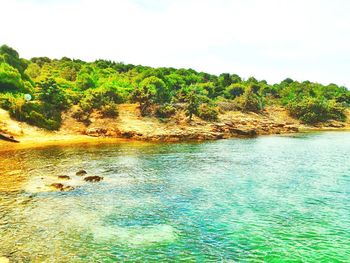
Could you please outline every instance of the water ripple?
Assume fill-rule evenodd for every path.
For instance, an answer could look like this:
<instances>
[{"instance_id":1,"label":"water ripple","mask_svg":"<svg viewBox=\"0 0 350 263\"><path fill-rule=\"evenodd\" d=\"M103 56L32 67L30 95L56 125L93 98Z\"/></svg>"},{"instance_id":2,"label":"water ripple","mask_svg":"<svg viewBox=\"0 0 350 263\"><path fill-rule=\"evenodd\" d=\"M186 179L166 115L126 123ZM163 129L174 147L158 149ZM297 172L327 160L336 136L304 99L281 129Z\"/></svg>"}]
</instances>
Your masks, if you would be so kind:
<instances>
[{"instance_id":1,"label":"water ripple","mask_svg":"<svg viewBox=\"0 0 350 263\"><path fill-rule=\"evenodd\" d=\"M270 136L251 139L239 139L202 143L158 144L130 144L94 146L54 147L31 150L24 150L13 153L5 152L0 157L0 257L4 256L15 262L113 262L117 261L184 262L348 262L350 255L350 133L316 133L291 136ZM50 192L45 186L57 180L57 175L69 175L73 179L68 183L77 188L69 192ZM86 169L89 174L103 176L105 180L95 184L87 183L74 174L78 169Z\"/></svg>"}]
</instances>

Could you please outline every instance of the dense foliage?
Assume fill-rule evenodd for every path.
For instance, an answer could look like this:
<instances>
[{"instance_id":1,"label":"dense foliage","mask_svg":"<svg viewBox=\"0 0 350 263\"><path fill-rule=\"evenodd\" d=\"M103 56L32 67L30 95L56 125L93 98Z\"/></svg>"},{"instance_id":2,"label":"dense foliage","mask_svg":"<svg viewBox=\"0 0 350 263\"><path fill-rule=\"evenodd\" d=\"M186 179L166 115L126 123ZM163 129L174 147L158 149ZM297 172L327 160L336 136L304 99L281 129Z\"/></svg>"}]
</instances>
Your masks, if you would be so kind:
<instances>
[{"instance_id":1,"label":"dense foliage","mask_svg":"<svg viewBox=\"0 0 350 263\"><path fill-rule=\"evenodd\" d=\"M300 100L295 101L291 101L287 106L292 116L300 119L306 123L313 124L326 121L331 119L335 120L344 121L346 117L344 113L345 108L338 103L334 100L329 100L314 98L307 97Z\"/></svg>"},{"instance_id":2,"label":"dense foliage","mask_svg":"<svg viewBox=\"0 0 350 263\"><path fill-rule=\"evenodd\" d=\"M195 116L210 121L218 120L218 104L233 105L232 109L244 111L260 112L268 105L281 105L287 108L291 114L306 123L312 123L323 122L331 119L344 120L346 107L350 106L350 92L345 88L334 84L324 85L307 81L303 82L298 82L291 79L287 79L278 84L270 85L265 80L259 81L252 77L246 80L235 74L224 73L218 76L190 69L158 68L120 63L104 60L98 60L90 63L65 57L58 60L45 57L37 57L30 60L21 59L14 49L5 45L0 48L0 106L8 110L14 118L48 129L59 129L61 120L61 112L72 108L73 115L77 120L88 123L90 114L94 111L100 112L102 116L112 118L118 116L118 104L122 103L135 102L139 103L142 115L152 115L162 118L169 118L175 114L180 104L190 120ZM28 101L24 100L24 94L30 94L34 100Z\"/></svg>"}]
</instances>

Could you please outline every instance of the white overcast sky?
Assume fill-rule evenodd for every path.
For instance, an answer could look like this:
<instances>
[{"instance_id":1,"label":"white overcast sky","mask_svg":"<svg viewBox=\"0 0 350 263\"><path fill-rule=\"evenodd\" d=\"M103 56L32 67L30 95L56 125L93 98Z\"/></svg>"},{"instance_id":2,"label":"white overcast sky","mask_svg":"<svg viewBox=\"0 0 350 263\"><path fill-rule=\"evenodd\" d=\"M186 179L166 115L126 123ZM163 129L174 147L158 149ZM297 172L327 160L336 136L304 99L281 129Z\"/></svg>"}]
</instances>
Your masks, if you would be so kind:
<instances>
[{"instance_id":1,"label":"white overcast sky","mask_svg":"<svg viewBox=\"0 0 350 263\"><path fill-rule=\"evenodd\" d=\"M136 64L191 68L216 74L224 72L236 73L245 78L252 76L272 83L281 81L288 76L296 80L309 80L327 84L332 82L350 87L350 1L346 0L0 0L0 44L8 44L17 50L22 57L47 56L54 58L65 56L89 61L101 58Z\"/></svg>"}]
</instances>

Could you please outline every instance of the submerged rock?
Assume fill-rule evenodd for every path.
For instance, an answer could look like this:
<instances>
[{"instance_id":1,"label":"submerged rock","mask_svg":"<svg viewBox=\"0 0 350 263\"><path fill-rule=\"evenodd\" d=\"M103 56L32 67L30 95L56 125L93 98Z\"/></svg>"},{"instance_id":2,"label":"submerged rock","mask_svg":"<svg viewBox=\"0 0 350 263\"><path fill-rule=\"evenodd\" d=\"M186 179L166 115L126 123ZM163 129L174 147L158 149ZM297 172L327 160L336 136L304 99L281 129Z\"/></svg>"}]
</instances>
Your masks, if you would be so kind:
<instances>
[{"instance_id":1,"label":"submerged rock","mask_svg":"<svg viewBox=\"0 0 350 263\"><path fill-rule=\"evenodd\" d=\"M76 172L76 175L79 176L83 176L87 174L88 173L84 170L78 170L80 171Z\"/></svg>"},{"instance_id":2,"label":"submerged rock","mask_svg":"<svg viewBox=\"0 0 350 263\"><path fill-rule=\"evenodd\" d=\"M70 180L71 178L69 176L65 175L59 175L58 178L64 180Z\"/></svg>"},{"instance_id":3,"label":"submerged rock","mask_svg":"<svg viewBox=\"0 0 350 263\"><path fill-rule=\"evenodd\" d=\"M236 135L248 136L252 136L252 137L257 135L257 133L255 129L243 128L243 127L241 128L235 128L231 129L231 132L238 134Z\"/></svg>"},{"instance_id":4,"label":"submerged rock","mask_svg":"<svg viewBox=\"0 0 350 263\"><path fill-rule=\"evenodd\" d=\"M103 177L97 176L89 176L85 178L84 177L84 181L89 182L98 182L103 180Z\"/></svg>"},{"instance_id":5,"label":"submerged rock","mask_svg":"<svg viewBox=\"0 0 350 263\"><path fill-rule=\"evenodd\" d=\"M74 190L74 187L70 186L66 186L60 183L54 183L49 186L55 190L60 191L69 191Z\"/></svg>"}]
</instances>

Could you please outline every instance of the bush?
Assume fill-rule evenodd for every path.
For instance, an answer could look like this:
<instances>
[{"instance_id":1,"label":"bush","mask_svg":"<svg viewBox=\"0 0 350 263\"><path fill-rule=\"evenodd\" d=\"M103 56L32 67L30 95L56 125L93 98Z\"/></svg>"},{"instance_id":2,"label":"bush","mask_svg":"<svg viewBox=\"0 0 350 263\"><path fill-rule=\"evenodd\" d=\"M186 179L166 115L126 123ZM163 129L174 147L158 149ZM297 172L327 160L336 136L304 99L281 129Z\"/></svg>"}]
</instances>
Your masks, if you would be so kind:
<instances>
[{"instance_id":1,"label":"bush","mask_svg":"<svg viewBox=\"0 0 350 263\"><path fill-rule=\"evenodd\" d=\"M204 120L210 121L214 121L218 120L218 110L217 108L210 105L206 103L204 103L200 105L198 109L198 117L199 117Z\"/></svg>"},{"instance_id":2,"label":"bush","mask_svg":"<svg viewBox=\"0 0 350 263\"><path fill-rule=\"evenodd\" d=\"M222 112L233 111L237 110L236 104L231 101L218 101L217 104L218 106L220 111Z\"/></svg>"},{"instance_id":3,"label":"bush","mask_svg":"<svg viewBox=\"0 0 350 263\"><path fill-rule=\"evenodd\" d=\"M328 101L324 99L309 97L299 100L293 101L288 104L287 108L291 116L295 117L299 119L303 122L309 124L314 124L327 121L332 119L335 120L344 121L346 118L345 112L345 108L338 103L333 100Z\"/></svg>"},{"instance_id":4,"label":"bush","mask_svg":"<svg viewBox=\"0 0 350 263\"><path fill-rule=\"evenodd\" d=\"M169 104L159 106L156 110L156 116L160 118L169 118L175 114L176 113L176 109L173 105Z\"/></svg>"},{"instance_id":5,"label":"bush","mask_svg":"<svg viewBox=\"0 0 350 263\"><path fill-rule=\"evenodd\" d=\"M108 104L102 106L101 109L101 113L103 117L108 118L114 118L118 116L119 114L117 104L113 102L109 102Z\"/></svg>"},{"instance_id":6,"label":"bush","mask_svg":"<svg viewBox=\"0 0 350 263\"><path fill-rule=\"evenodd\" d=\"M92 77L88 74L86 73L82 73L81 75L80 73L76 79L76 85L79 89L84 90L86 90L90 88L94 88L96 86L94 81Z\"/></svg>"},{"instance_id":7,"label":"bush","mask_svg":"<svg viewBox=\"0 0 350 263\"><path fill-rule=\"evenodd\" d=\"M9 91L13 92L16 91L22 91L26 88L24 88L24 84L20 74L17 69L16 69L9 65L5 63L0 63L0 92Z\"/></svg>"},{"instance_id":8,"label":"bush","mask_svg":"<svg viewBox=\"0 0 350 263\"><path fill-rule=\"evenodd\" d=\"M72 114L72 117L76 119L77 121L82 122L88 125L90 124L90 112L85 111L80 108L78 108L74 110Z\"/></svg>"},{"instance_id":9,"label":"bush","mask_svg":"<svg viewBox=\"0 0 350 263\"><path fill-rule=\"evenodd\" d=\"M61 111L66 109L70 106L67 98L66 93L58 84L55 79L50 78L48 78L38 83L38 88L40 89L40 93L39 97L41 101L42 101L46 104L50 105L54 111Z\"/></svg>"},{"instance_id":10,"label":"bush","mask_svg":"<svg viewBox=\"0 0 350 263\"><path fill-rule=\"evenodd\" d=\"M28 117L26 121L27 122L30 124L35 125L35 126L49 130L57 130L59 129L61 124L61 120L55 119L49 119L42 114L35 111L31 111L33 112L30 112Z\"/></svg>"},{"instance_id":11,"label":"bush","mask_svg":"<svg viewBox=\"0 0 350 263\"><path fill-rule=\"evenodd\" d=\"M235 99L235 98L240 96L244 94L245 88L240 84L233 84L231 85L225 89L224 94L225 98L230 99Z\"/></svg>"},{"instance_id":12,"label":"bush","mask_svg":"<svg viewBox=\"0 0 350 263\"><path fill-rule=\"evenodd\" d=\"M261 104L259 100L259 97L254 93L252 88L247 88L244 93L244 94L238 97L234 100L234 102L238 110L245 111L258 112L262 109Z\"/></svg>"},{"instance_id":13,"label":"bush","mask_svg":"<svg viewBox=\"0 0 350 263\"><path fill-rule=\"evenodd\" d=\"M94 105L93 100L94 100L93 96L89 93L85 94L84 95L80 100L78 103L78 105L84 112L91 113L94 107Z\"/></svg>"},{"instance_id":14,"label":"bush","mask_svg":"<svg viewBox=\"0 0 350 263\"><path fill-rule=\"evenodd\" d=\"M86 90L84 93L85 97L83 97L84 103L86 103L90 104L91 108L99 109L103 106L108 104L111 102L117 103L118 104L124 102L124 98L121 96L120 91L123 88L108 85L104 85L98 88Z\"/></svg>"},{"instance_id":15,"label":"bush","mask_svg":"<svg viewBox=\"0 0 350 263\"><path fill-rule=\"evenodd\" d=\"M60 112L56 112L50 115L50 110L48 110L46 105L36 103L32 102L26 103L22 96L20 97L13 97L9 99L7 103L8 109L10 116L20 121L24 121L32 125L49 130L55 130L59 129L61 122L61 116Z\"/></svg>"}]
</instances>

